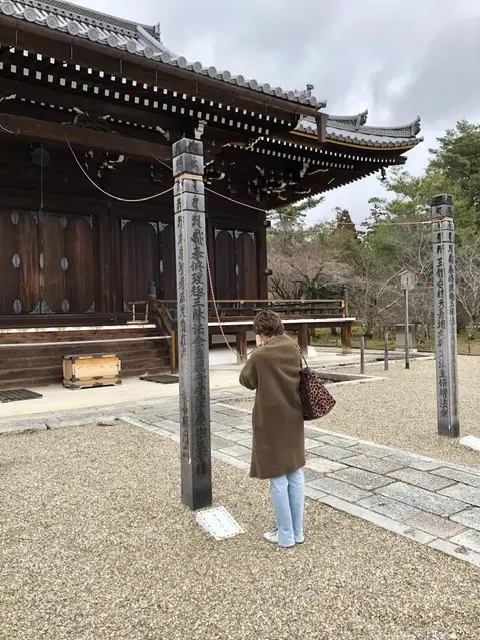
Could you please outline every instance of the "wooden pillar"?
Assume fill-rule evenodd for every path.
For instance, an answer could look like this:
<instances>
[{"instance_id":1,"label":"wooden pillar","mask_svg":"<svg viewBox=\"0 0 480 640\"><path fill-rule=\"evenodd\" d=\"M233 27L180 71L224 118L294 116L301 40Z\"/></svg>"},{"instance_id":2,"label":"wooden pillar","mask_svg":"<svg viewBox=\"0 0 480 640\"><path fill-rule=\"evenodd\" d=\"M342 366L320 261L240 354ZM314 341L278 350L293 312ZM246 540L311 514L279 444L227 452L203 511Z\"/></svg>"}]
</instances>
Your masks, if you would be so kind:
<instances>
[{"instance_id":1,"label":"wooden pillar","mask_svg":"<svg viewBox=\"0 0 480 640\"><path fill-rule=\"evenodd\" d=\"M348 355L351 353L352 343L352 328L350 324L343 323L341 327L341 335L342 351L342 355ZM342 292L343 304L343 317L345 318L349 317L349 308L348 291L346 287L344 287Z\"/></svg>"},{"instance_id":2,"label":"wooden pillar","mask_svg":"<svg viewBox=\"0 0 480 640\"><path fill-rule=\"evenodd\" d=\"M267 235L267 230L271 225L270 221L265 220L262 225L257 226L256 237L257 261L257 295L260 300L264 300L268 299L268 292L269 288L268 277Z\"/></svg>"},{"instance_id":3,"label":"wooden pillar","mask_svg":"<svg viewBox=\"0 0 480 640\"><path fill-rule=\"evenodd\" d=\"M110 200L108 204L109 211L111 240L112 288L112 302L114 315L124 312L123 299L122 264L121 237L122 228L121 230L120 217L116 215L117 205L114 207Z\"/></svg>"},{"instance_id":4,"label":"wooden pillar","mask_svg":"<svg viewBox=\"0 0 480 640\"><path fill-rule=\"evenodd\" d=\"M172 154L173 158L175 229L178 315L177 324L178 335L181 464L181 490L182 502L193 510L212 506L212 497L210 422L209 358L208 341L208 281L206 264L207 250L203 173L204 168L203 145L201 141L184 138L173 144Z\"/></svg>"},{"instance_id":5,"label":"wooden pillar","mask_svg":"<svg viewBox=\"0 0 480 640\"><path fill-rule=\"evenodd\" d=\"M96 281L97 285L96 296L98 303L96 310L101 313L112 313L114 309L112 298L113 285L112 280L114 271L111 267L112 261L111 218L111 213L110 209L107 205L104 210L100 210L100 213L94 217L94 228L97 238L96 251L95 256L97 277Z\"/></svg>"},{"instance_id":6,"label":"wooden pillar","mask_svg":"<svg viewBox=\"0 0 480 640\"><path fill-rule=\"evenodd\" d=\"M352 329L351 325L344 324L341 328L342 355L348 355L351 353L352 343Z\"/></svg>"},{"instance_id":7,"label":"wooden pillar","mask_svg":"<svg viewBox=\"0 0 480 640\"><path fill-rule=\"evenodd\" d=\"M302 354L306 357L308 356L309 338L308 324L301 324L298 333L298 344Z\"/></svg>"},{"instance_id":8,"label":"wooden pillar","mask_svg":"<svg viewBox=\"0 0 480 640\"><path fill-rule=\"evenodd\" d=\"M242 329L236 333L236 339L237 361L237 365L243 363L247 361L247 333L246 329Z\"/></svg>"},{"instance_id":9,"label":"wooden pillar","mask_svg":"<svg viewBox=\"0 0 480 640\"><path fill-rule=\"evenodd\" d=\"M178 345L177 330L173 329L171 333L171 339L170 360L171 374L177 374L179 369L178 356Z\"/></svg>"}]
</instances>

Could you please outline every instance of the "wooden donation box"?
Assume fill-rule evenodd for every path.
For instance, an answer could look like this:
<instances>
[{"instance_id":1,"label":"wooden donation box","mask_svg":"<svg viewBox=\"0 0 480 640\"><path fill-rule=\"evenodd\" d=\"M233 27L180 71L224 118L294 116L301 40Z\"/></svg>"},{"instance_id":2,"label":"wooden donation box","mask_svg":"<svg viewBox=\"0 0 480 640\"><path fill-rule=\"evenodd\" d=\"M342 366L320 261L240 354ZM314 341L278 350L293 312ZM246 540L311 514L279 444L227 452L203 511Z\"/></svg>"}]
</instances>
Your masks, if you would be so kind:
<instances>
[{"instance_id":1,"label":"wooden donation box","mask_svg":"<svg viewBox=\"0 0 480 640\"><path fill-rule=\"evenodd\" d=\"M72 355L64 356L63 361L63 385L68 388L75 389L115 385L121 383L120 374L121 362L115 354L91 354L87 355Z\"/></svg>"}]
</instances>

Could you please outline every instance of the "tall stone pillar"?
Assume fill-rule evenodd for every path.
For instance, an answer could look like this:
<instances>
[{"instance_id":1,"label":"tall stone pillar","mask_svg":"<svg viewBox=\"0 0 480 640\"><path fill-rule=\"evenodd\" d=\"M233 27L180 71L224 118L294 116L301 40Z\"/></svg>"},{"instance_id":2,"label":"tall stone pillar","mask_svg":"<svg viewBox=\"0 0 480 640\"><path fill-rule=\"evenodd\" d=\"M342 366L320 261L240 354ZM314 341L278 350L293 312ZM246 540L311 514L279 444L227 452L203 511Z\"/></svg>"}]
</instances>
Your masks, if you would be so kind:
<instances>
[{"instance_id":1,"label":"tall stone pillar","mask_svg":"<svg viewBox=\"0 0 480 640\"><path fill-rule=\"evenodd\" d=\"M451 195L443 194L433 197L431 205L432 209L432 234L434 290L435 332L436 354L437 401L437 412L438 434L451 437L460 437L458 390L457 328L456 315L456 284L454 240L453 199Z\"/></svg>"},{"instance_id":2,"label":"tall stone pillar","mask_svg":"<svg viewBox=\"0 0 480 640\"><path fill-rule=\"evenodd\" d=\"M181 486L182 502L193 510L212 506L212 494L210 428L209 353L208 342L208 284L206 264L207 256L207 246L203 174L204 166L202 142L185 138L173 144L172 152L173 158L176 258L177 282L177 315L179 356L181 475Z\"/></svg>"}]
</instances>

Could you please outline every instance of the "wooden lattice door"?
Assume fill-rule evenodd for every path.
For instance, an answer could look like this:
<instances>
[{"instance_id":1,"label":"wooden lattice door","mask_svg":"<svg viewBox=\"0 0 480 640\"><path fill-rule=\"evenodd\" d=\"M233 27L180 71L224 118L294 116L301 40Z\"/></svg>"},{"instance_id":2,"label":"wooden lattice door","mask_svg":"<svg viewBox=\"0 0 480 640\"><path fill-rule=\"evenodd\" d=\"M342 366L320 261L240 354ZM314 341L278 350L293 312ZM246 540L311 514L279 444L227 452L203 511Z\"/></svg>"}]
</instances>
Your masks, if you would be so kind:
<instances>
[{"instance_id":1,"label":"wooden lattice door","mask_svg":"<svg viewBox=\"0 0 480 640\"><path fill-rule=\"evenodd\" d=\"M218 300L254 300L258 298L258 283L257 258L256 237L255 232L219 229L215 230L215 254L216 296Z\"/></svg>"},{"instance_id":2,"label":"wooden lattice door","mask_svg":"<svg viewBox=\"0 0 480 640\"><path fill-rule=\"evenodd\" d=\"M95 285L93 219L88 217L49 215L38 212L13 211L9 213L0 211L0 236L2 248L0 252L0 268L2 276L2 285L0 289L0 314L19 314L41 315L59 313L90 313L95 311Z\"/></svg>"},{"instance_id":3,"label":"wooden lattice door","mask_svg":"<svg viewBox=\"0 0 480 640\"><path fill-rule=\"evenodd\" d=\"M66 216L49 214L41 217L40 224L41 252L40 257L40 288L42 309L41 313L70 313L79 314L95 312L95 262L93 224L93 216Z\"/></svg>"},{"instance_id":4,"label":"wooden lattice door","mask_svg":"<svg viewBox=\"0 0 480 640\"><path fill-rule=\"evenodd\" d=\"M35 312L40 296L40 270L38 261L40 252L39 219L37 212L0 211L0 276L1 280L0 293L0 314L29 314Z\"/></svg>"}]
</instances>

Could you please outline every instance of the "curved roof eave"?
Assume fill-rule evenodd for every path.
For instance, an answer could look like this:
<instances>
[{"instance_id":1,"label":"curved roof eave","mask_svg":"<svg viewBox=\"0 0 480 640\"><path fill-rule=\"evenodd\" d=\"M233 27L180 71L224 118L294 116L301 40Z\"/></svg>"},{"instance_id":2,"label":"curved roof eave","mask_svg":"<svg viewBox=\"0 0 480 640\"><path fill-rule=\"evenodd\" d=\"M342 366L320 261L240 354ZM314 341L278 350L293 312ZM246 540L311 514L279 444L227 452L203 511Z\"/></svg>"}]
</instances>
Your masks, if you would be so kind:
<instances>
[{"instance_id":1,"label":"curved roof eave","mask_svg":"<svg viewBox=\"0 0 480 640\"><path fill-rule=\"evenodd\" d=\"M407 125L388 127L378 127L358 125L358 119L367 115L366 111L354 117L327 116L326 137L328 141L374 149L390 149L394 148L403 149L410 149L424 140L417 136L421 129L419 117ZM317 124L314 118L308 116L301 118L297 126L291 133L318 140Z\"/></svg>"},{"instance_id":2,"label":"curved roof eave","mask_svg":"<svg viewBox=\"0 0 480 640\"><path fill-rule=\"evenodd\" d=\"M229 70L219 71L213 66L206 67L200 62L189 62L164 46L160 40L157 28L140 25L81 7L59 0L2 0L0 4L0 15L32 23L53 31L57 31L102 45L140 56L206 76L219 81L232 84L277 98L312 107L325 108L326 100L318 100L310 94L310 88L304 91L285 90L281 87L272 87L267 83L261 83L254 79L247 80L243 75L233 75Z\"/></svg>"}]
</instances>

